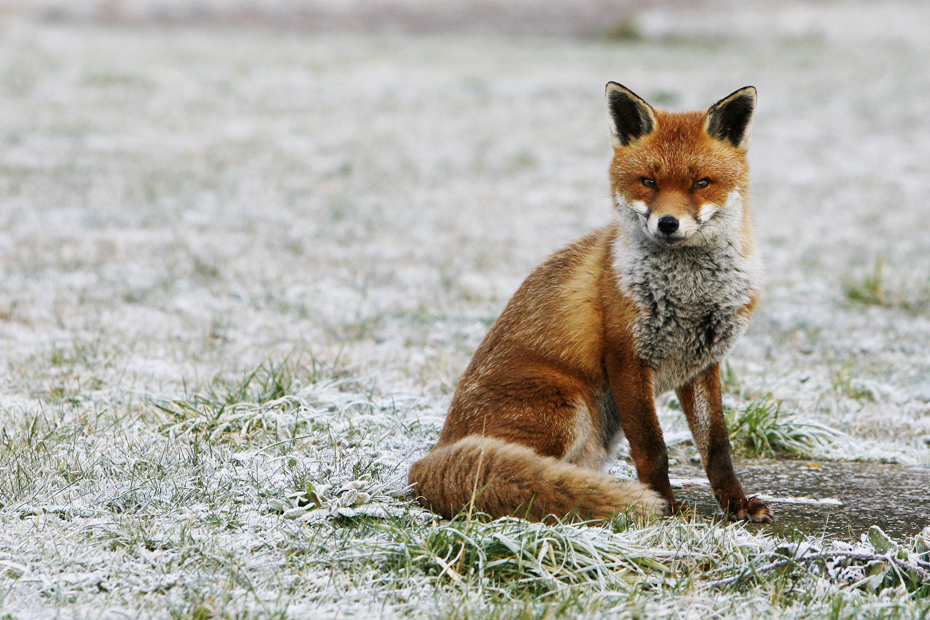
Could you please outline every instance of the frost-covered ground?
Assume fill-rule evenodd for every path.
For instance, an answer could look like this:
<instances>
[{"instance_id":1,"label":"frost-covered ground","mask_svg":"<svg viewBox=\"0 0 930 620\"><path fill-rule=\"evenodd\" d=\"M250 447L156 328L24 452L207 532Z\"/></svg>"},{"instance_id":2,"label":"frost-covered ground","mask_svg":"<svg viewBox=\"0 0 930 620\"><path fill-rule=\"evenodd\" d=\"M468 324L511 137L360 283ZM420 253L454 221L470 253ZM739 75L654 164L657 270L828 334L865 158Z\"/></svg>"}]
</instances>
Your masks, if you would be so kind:
<instances>
[{"instance_id":1,"label":"frost-covered ground","mask_svg":"<svg viewBox=\"0 0 930 620\"><path fill-rule=\"evenodd\" d=\"M706 583L766 564L783 542L734 528L673 520L617 531L496 524L436 525L403 494L406 465L433 442L455 383L485 332L523 277L553 249L610 220L603 84L616 79L659 106L702 108L747 83L760 89L752 152L756 217L768 268L766 295L752 327L732 356L728 399L737 409L770 392L785 411L847 434L810 450L813 456L930 464L930 109L930 44L916 25L927 21L923 3L889 3L880 17L870 5L800 5L706 15L652 11L618 39L288 32L238 26L201 28L9 20L0 24L0 515L0 610L15 617L256 616L301 617L623 615L705 616L712 610L747 616L908 613L928 605L885 571L839 566L765 574L734 589L705 593ZM681 415L668 406L662 415L671 441L682 439ZM561 565L581 547L595 570ZM898 541L914 563L923 541ZM848 549L849 541L814 541L820 550ZM878 538L858 550L884 548Z\"/></svg>"}]
</instances>

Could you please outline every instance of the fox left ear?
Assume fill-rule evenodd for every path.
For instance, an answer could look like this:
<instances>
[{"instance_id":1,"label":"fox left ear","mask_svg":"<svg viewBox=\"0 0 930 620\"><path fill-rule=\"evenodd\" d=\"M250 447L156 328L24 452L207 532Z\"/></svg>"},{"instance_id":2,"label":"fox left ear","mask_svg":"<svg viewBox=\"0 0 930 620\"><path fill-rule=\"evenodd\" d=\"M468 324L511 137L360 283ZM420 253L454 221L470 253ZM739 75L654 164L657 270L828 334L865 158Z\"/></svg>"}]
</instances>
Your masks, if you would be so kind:
<instances>
[{"instance_id":1,"label":"fox left ear","mask_svg":"<svg viewBox=\"0 0 930 620\"><path fill-rule=\"evenodd\" d=\"M715 104L708 109L705 127L708 134L717 140L728 141L735 147L743 151L748 149L750 138L754 110L756 103L756 89L752 86L747 86L733 93Z\"/></svg>"}]
</instances>

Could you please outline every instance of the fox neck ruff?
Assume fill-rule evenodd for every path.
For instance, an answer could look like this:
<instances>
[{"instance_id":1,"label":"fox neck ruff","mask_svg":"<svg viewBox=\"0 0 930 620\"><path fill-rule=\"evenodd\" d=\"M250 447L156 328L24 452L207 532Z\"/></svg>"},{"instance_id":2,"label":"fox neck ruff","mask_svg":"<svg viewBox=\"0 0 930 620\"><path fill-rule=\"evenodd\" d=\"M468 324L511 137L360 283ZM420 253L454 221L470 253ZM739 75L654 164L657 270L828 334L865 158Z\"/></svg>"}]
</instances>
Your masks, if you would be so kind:
<instances>
[{"instance_id":1,"label":"fox neck ruff","mask_svg":"<svg viewBox=\"0 0 930 620\"><path fill-rule=\"evenodd\" d=\"M713 227L702 238L702 243L675 248L661 247L644 232L639 215L629 210L620 211L619 231L614 246L614 267L621 289L634 300L638 312L632 328L639 356L654 369L653 388L656 395L680 386L706 367L725 358L750 323L749 307L761 292L762 264L755 252L743 254L744 243L739 233L744 215L741 205L716 215Z\"/></svg>"}]
</instances>

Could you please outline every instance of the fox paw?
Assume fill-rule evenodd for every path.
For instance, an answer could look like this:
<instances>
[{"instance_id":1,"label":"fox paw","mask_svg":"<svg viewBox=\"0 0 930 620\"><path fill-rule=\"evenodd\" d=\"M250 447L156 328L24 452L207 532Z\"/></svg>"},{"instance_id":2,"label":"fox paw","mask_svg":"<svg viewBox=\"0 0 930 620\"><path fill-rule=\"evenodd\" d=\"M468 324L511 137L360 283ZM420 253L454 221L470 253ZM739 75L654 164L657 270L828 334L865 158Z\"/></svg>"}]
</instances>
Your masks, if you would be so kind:
<instances>
[{"instance_id":1,"label":"fox paw","mask_svg":"<svg viewBox=\"0 0 930 620\"><path fill-rule=\"evenodd\" d=\"M728 506L724 506L724 510L730 520L737 521L750 521L756 523L771 523L775 520L770 509L759 499L754 496L737 500L729 500Z\"/></svg>"}]
</instances>

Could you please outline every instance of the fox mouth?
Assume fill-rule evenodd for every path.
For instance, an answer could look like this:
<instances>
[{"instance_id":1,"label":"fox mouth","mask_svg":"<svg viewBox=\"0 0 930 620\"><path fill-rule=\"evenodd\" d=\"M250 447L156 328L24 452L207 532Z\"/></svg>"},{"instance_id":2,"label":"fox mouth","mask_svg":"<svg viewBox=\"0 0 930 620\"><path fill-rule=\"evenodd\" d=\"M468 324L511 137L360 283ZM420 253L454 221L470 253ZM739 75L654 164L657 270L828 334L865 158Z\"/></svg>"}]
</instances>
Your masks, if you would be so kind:
<instances>
[{"instance_id":1,"label":"fox mouth","mask_svg":"<svg viewBox=\"0 0 930 620\"><path fill-rule=\"evenodd\" d=\"M682 237L674 236L670 236L660 233L650 233L649 235L659 246L666 248L675 248L684 245L691 237L680 236Z\"/></svg>"}]
</instances>

